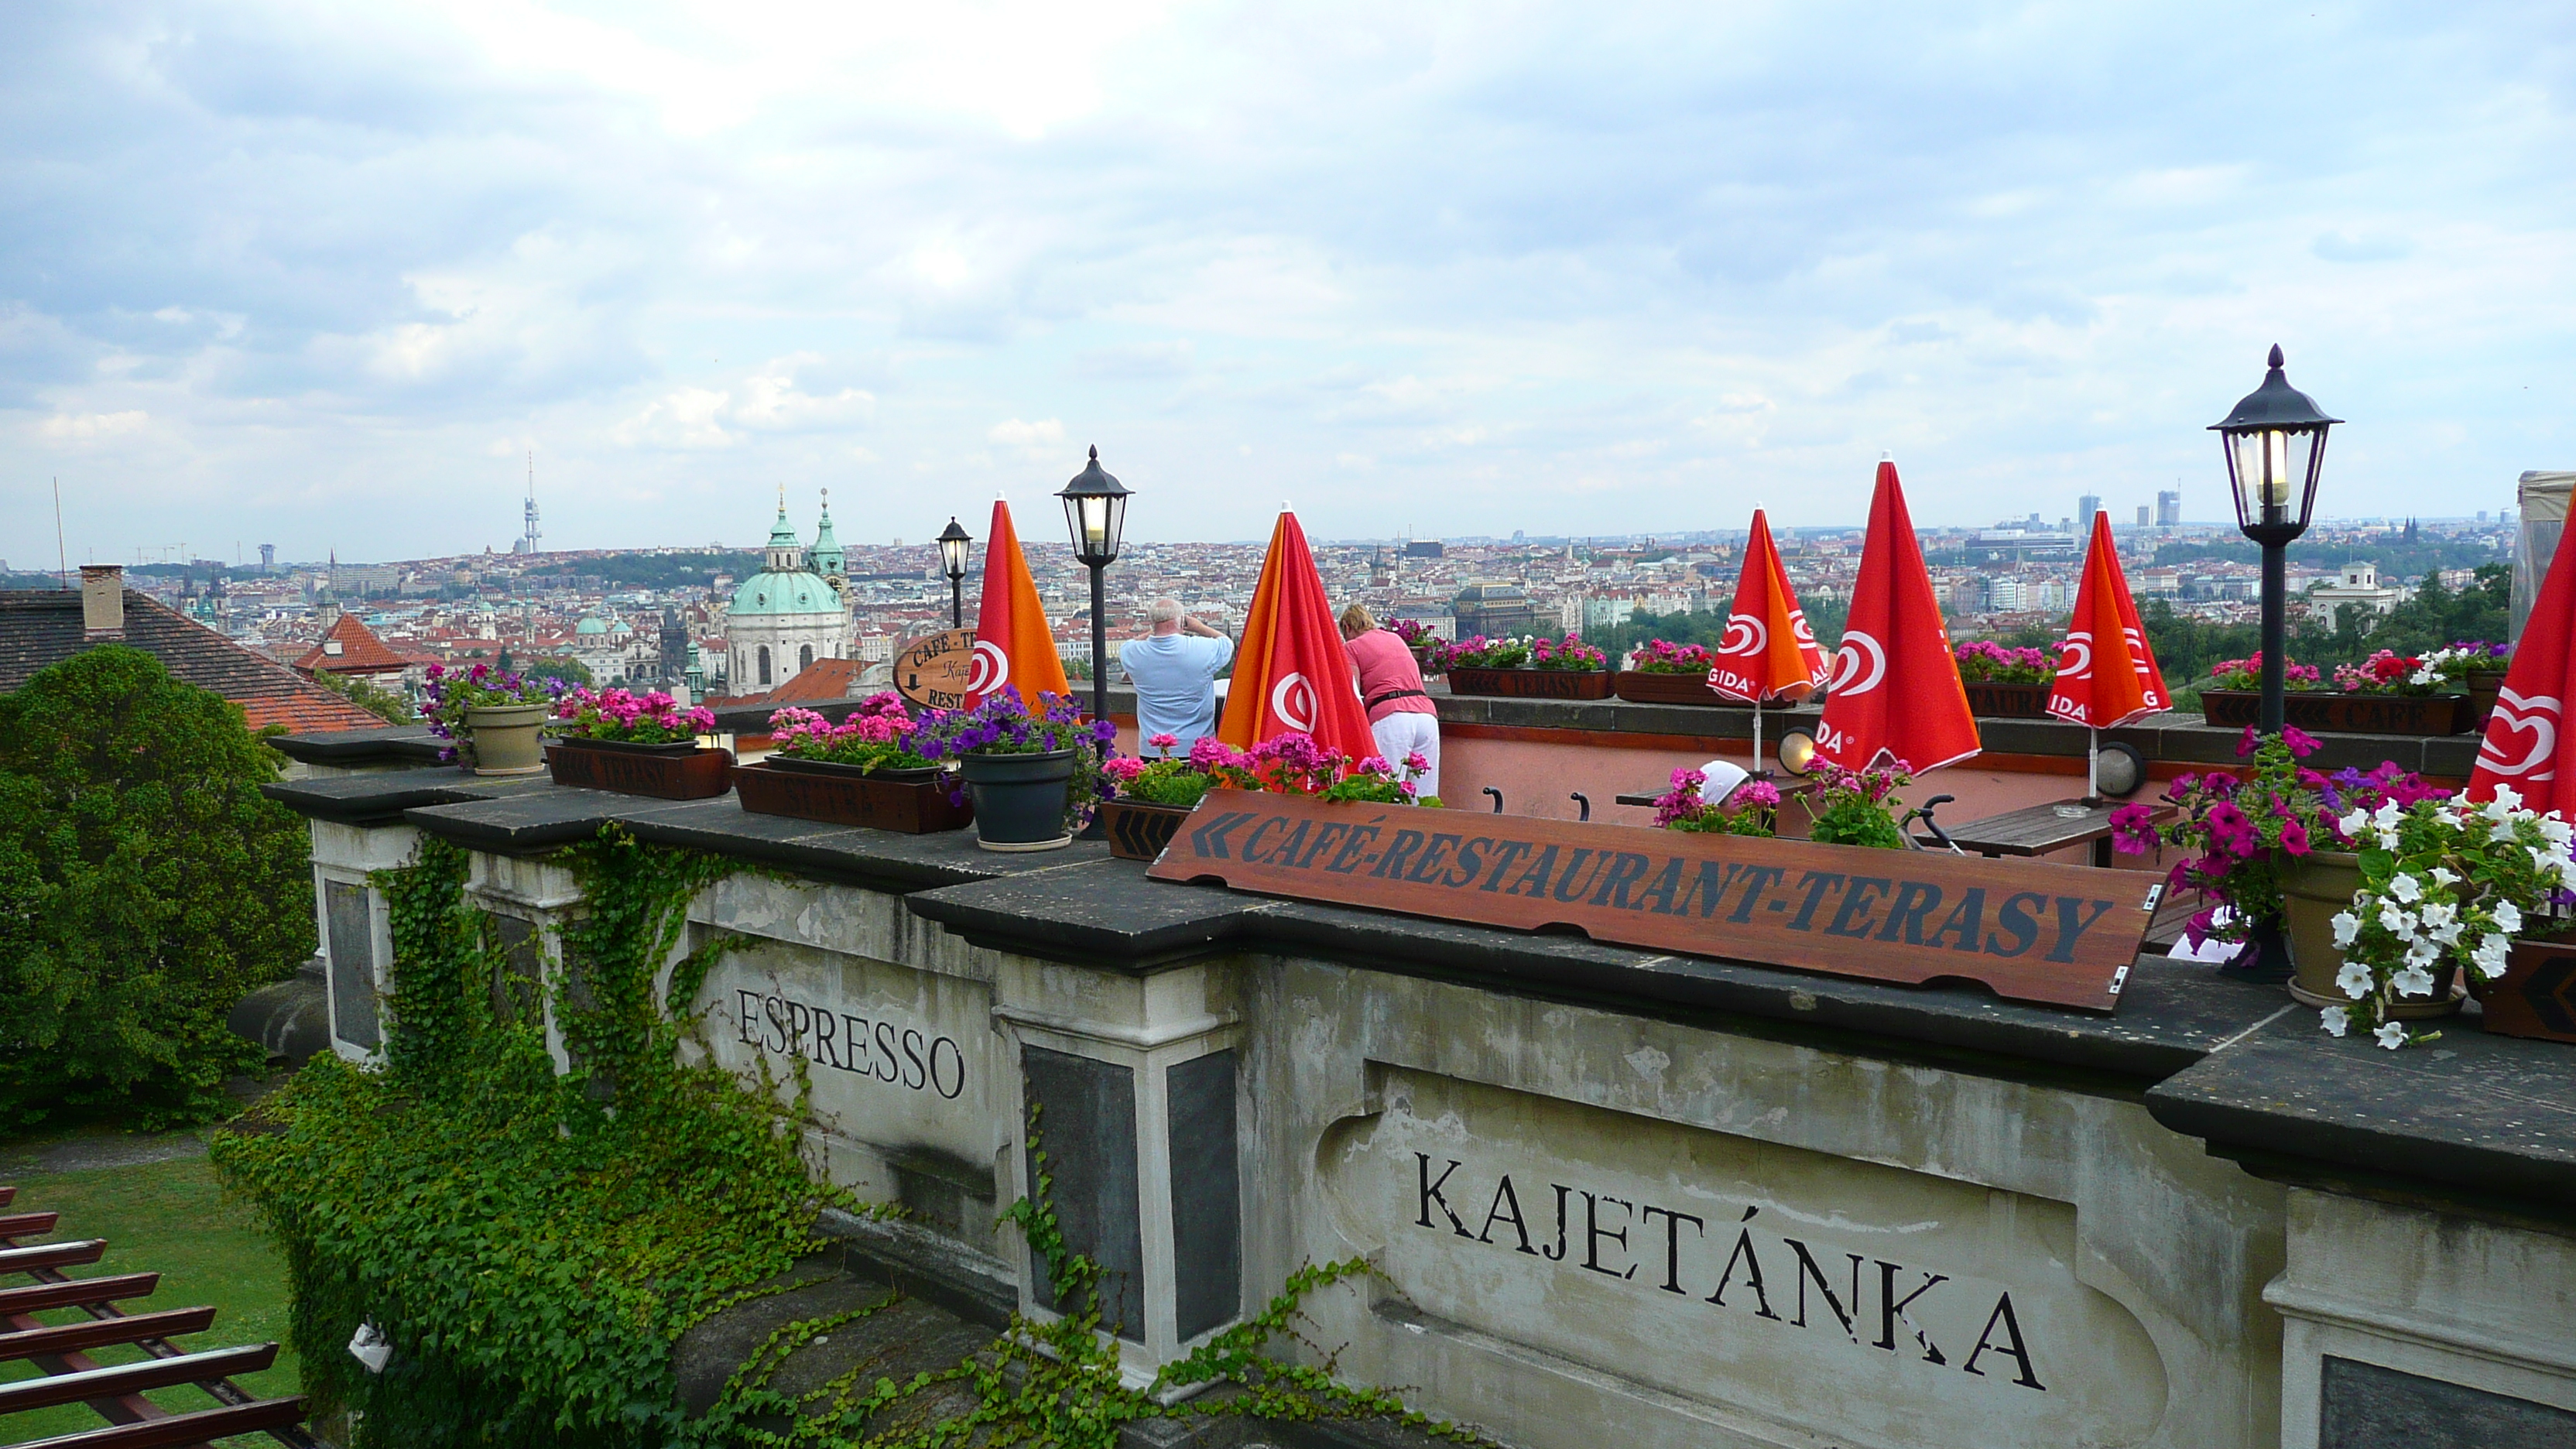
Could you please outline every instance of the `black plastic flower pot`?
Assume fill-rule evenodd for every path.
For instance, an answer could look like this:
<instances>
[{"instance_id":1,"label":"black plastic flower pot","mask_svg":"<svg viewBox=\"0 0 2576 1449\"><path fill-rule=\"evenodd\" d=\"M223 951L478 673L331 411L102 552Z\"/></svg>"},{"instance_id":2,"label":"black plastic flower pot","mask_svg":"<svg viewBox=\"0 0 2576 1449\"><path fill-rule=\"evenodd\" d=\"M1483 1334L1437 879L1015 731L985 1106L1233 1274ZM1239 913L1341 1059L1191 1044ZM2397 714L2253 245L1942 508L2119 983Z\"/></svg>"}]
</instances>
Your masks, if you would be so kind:
<instances>
[{"instance_id":1,"label":"black plastic flower pot","mask_svg":"<svg viewBox=\"0 0 2576 1449\"><path fill-rule=\"evenodd\" d=\"M1008 754L969 753L961 758L961 769L972 801L979 844L988 850L1031 851L1061 848L1072 842L1066 821L1069 786L1076 752L1068 749L1042 753Z\"/></svg>"}]
</instances>

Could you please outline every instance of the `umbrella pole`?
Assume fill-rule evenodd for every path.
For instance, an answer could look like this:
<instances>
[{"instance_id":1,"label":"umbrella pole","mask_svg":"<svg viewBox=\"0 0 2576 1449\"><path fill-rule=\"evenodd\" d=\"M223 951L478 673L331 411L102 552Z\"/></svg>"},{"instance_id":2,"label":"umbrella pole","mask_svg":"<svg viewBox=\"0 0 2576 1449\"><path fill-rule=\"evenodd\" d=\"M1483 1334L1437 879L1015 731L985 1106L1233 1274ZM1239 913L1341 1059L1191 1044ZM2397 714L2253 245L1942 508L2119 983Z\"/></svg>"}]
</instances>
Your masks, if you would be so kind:
<instances>
[{"instance_id":1,"label":"umbrella pole","mask_svg":"<svg viewBox=\"0 0 2576 1449\"><path fill-rule=\"evenodd\" d=\"M2099 795L2098 778L2099 743L2098 728L2088 725L2088 747L2087 788L2083 799L2085 803L2096 805L2102 803Z\"/></svg>"},{"instance_id":2,"label":"umbrella pole","mask_svg":"<svg viewBox=\"0 0 2576 1449\"><path fill-rule=\"evenodd\" d=\"M1757 777L1765 774L1762 752L1762 702L1758 696L1752 703L1752 774Z\"/></svg>"}]
</instances>

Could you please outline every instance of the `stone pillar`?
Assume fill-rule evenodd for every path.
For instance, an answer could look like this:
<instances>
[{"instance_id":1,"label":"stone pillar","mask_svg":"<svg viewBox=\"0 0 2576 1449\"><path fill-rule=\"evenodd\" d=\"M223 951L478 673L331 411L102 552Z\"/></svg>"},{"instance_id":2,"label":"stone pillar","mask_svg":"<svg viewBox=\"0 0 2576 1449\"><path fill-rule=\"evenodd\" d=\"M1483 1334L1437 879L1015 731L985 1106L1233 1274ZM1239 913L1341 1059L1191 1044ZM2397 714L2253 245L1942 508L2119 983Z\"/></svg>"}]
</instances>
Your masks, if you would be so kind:
<instances>
[{"instance_id":1,"label":"stone pillar","mask_svg":"<svg viewBox=\"0 0 2576 1449\"><path fill-rule=\"evenodd\" d=\"M2576 1240L2563 1234L2295 1188L2288 1194L2288 1262L2262 1296L2283 1317L2282 1449L2529 1449L2576 1444Z\"/></svg>"},{"instance_id":2,"label":"stone pillar","mask_svg":"<svg viewBox=\"0 0 2576 1449\"><path fill-rule=\"evenodd\" d=\"M370 873L409 864L420 834L406 825L367 827L317 820L311 824L316 915L329 1001L329 1040L334 1051L352 1061L374 1061L382 1047L382 996L388 984L392 952L386 901L368 879Z\"/></svg>"},{"instance_id":3,"label":"stone pillar","mask_svg":"<svg viewBox=\"0 0 2576 1449\"><path fill-rule=\"evenodd\" d=\"M581 912L584 901L570 869L538 859L520 858L477 851L472 853L463 895L467 904L491 914L505 958L490 987L494 1019L522 1019L542 1014L548 1050L559 1073L570 1070L571 1062L552 1010L551 992L556 981L565 980L567 991L579 991L579 984L566 979L558 927Z\"/></svg>"},{"instance_id":4,"label":"stone pillar","mask_svg":"<svg viewBox=\"0 0 2576 1449\"><path fill-rule=\"evenodd\" d=\"M1141 977L1005 954L1000 958L994 1015L1016 1062L1021 1110L1037 1105L1055 1209L1067 1246L1102 1264L1103 1329L1115 1333L1128 1376L1139 1383L1242 1315L1243 1293L1237 1042L1233 970L1228 963L1200 963ZM1046 1266L1031 1253L1021 1264L1022 1308L1033 1315L1052 1316L1059 1308ZM1030 1193L1032 1160L1024 1149L1010 1161L1013 1199Z\"/></svg>"}]
</instances>

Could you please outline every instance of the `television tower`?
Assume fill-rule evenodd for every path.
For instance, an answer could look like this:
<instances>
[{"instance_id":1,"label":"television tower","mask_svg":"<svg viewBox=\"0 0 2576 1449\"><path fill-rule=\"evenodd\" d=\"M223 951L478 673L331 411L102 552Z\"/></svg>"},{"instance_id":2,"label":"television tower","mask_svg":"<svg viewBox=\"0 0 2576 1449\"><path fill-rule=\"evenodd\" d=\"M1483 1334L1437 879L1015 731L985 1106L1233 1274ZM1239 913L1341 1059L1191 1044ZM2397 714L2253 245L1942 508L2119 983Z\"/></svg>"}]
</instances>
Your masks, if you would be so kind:
<instances>
[{"instance_id":1,"label":"television tower","mask_svg":"<svg viewBox=\"0 0 2576 1449\"><path fill-rule=\"evenodd\" d=\"M523 536L514 547L514 551L526 555L533 555L539 551L538 545L541 535L539 528L539 511L533 492L533 450L528 454L528 479L527 492L523 507Z\"/></svg>"}]
</instances>

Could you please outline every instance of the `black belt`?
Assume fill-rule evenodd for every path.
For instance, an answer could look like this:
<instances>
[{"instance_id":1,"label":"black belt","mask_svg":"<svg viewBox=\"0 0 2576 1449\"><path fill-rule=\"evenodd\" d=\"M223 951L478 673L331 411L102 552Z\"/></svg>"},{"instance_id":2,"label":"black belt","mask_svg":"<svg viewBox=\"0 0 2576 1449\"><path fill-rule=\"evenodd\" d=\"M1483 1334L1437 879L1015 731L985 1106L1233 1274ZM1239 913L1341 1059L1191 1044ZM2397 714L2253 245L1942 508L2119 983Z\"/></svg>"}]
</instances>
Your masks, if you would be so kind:
<instances>
[{"instance_id":1,"label":"black belt","mask_svg":"<svg viewBox=\"0 0 2576 1449\"><path fill-rule=\"evenodd\" d=\"M1429 698L1427 691L1422 689L1406 689L1381 694L1366 701L1365 708L1373 709L1380 705L1403 698L1416 697Z\"/></svg>"}]
</instances>

